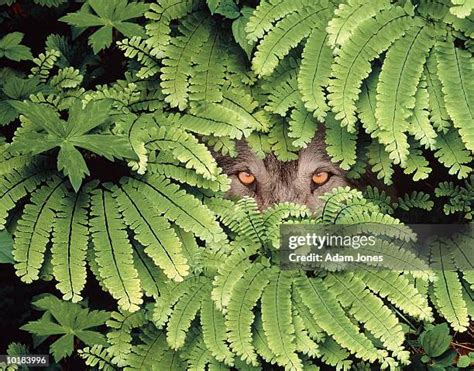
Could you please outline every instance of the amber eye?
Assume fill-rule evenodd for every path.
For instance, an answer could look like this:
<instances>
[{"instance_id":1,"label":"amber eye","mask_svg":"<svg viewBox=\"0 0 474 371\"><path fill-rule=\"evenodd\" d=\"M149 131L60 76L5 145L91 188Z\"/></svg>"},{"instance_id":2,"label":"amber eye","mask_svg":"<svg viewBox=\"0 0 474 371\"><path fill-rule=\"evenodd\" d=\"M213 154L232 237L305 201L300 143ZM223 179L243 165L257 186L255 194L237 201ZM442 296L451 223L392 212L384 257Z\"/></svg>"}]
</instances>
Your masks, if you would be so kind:
<instances>
[{"instance_id":1,"label":"amber eye","mask_svg":"<svg viewBox=\"0 0 474 371\"><path fill-rule=\"evenodd\" d=\"M238 177L241 183L247 186L248 186L255 182L255 176L252 174L246 171L242 171L238 173Z\"/></svg>"},{"instance_id":2,"label":"amber eye","mask_svg":"<svg viewBox=\"0 0 474 371\"><path fill-rule=\"evenodd\" d=\"M320 186L324 184L329 180L330 176L331 175L327 172L325 171L321 171L313 174L312 179L313 183L316 185Z\"/></svg>"}]
</instances>

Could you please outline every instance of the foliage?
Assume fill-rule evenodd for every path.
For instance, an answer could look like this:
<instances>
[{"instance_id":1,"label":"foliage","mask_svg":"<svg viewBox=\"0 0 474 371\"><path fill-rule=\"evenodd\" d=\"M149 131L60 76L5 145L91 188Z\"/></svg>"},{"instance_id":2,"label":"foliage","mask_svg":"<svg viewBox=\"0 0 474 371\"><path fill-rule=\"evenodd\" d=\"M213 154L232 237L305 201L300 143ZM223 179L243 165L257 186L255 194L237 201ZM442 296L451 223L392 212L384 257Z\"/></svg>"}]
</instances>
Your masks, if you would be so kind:
<instances>
[{"instance_id":1,"label":"foliage","mask_svg":"<svg viewBox=\"0 0 474 371\"><path fill-rule=\"evenodd\" d=\"M113 0L105 2L98 0L88 0L78 12L74 13L70 13L61 18L62 21L80 28L99 26L100 28L89 37L89 42L96 54L102 49L110 46L112 42L112 34L114 28L128 37L139 36L143 36L143 31L139 25L128 21L141 16L148 8L146 4L133 2L129 4L127 0ZM92 9L96 14L90 13Z\"/></svg>"},{"instance_id":2,"label":"foliage","mask_svg":"<svg viewBox=\"0 0 474 371\"><path fill-rule=\"evenodd\" d=\"M32 303L37 309L45 312L39 320L30 322L21 328L38 336L42 336L46 337L56 335L60 337L51 344L50 349L56 361L72 354L74 347L75 336L82 342L87 345L100 344L105 344L105 337L99 332L92 329L104 324L110 313L103 311L91 311L76 304L59 300L59 299L51 295L46 295L36 300Z\"/></svg>"},{"instance_id":3,"label":"foliage","mask_svg":"<svg viewBox=\"0 0 474 371\"><path fill-rule=\"evenodd\" d=\"M456 349L456 337L472 333L474 280L472 261L460 258L469 254L473 236L459 235L454 246L441 239L430 242L429 261L417 257L408 249L415 238L407 222L464 222L472 219L472 156L474 149L473 25L472 0L377 1L312 1L159 0L148 2L86 0L80 7L71 2L35 0L29 9L11 0L0 18L9 33L0 39L0 57L9 64L0 70L0 264L12 264L21 282L52 281L60 298L43 292L32 305L44 313L40 319L33 318L21 328L34 335L33 349L45 343L58 363L74 358L95 369L252 370L280 367L289 370L312 370L319 366L341 369L374 367L396 369L418 363L436 367L468 367L472 357ZM280 161L295 160L319 132L324 136L328 156L362 189L338 188L322 196L323 205L313 216L305 206L285 202L260 211L251 197L236 201L223 198L231 183L214 160L216 152L235 157L237 140L246 140L260 158L272 151ZM285 270L280 266L280 229L281 223L379 225L376 249L392 258L374 267L343 272L336 268L319 271ZM18 19L52 16L60 34L45 35L46 45L31 45L30 33L16 26ZM91 295L90 286L98 283L99 295ZM90 309L103 306L110 296L107 311ZM397 195L384 185L401 189ZM373 185L362 187L368 178Z\"/></svg>"},{"instance_id":4,"label":"foliage","mask_svg":"<svg viewBox=\"0 0 474 371\"><path fill-rule=\"evenodd\" d=\"M32 55L30 49L24 45L20 44L22 40L24 35L19 32L14 32L8 34L4 36L0 40L0 57L4 57L14 61L18 61L32 59Z\"/></svg>"}]
</instances>

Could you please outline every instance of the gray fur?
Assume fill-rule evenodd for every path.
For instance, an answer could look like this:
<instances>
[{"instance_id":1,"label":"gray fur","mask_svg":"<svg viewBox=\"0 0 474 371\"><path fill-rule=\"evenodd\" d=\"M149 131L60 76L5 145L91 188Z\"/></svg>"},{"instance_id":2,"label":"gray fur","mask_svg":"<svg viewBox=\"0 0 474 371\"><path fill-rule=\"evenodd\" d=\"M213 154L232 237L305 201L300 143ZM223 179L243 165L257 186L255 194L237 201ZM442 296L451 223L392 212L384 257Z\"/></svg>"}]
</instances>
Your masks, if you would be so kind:
<instances>
[{"instance_id":1,"label":"gray fur","mask_svg":"<svg viewBox=\"0 0 474 371\"><path fill-rule=\"evenodd\" d=\"M234 158L220 155L215 156L219 165L231 179L231 188L226 195L230 198L240 198L246 196L255 197L260 209L264 209L275 203L288 201L307 205L314 212L322 205L322 201L317 197L336 187L350 185L345 172L332 162L326 152L324 140L321 134L316 136L306 148L300 151L298 160L286 162L279 161L272 153L262 160L256 157L245 141L237 141L238 156ZM312 184L312 175L317 171L326 171L332 174L328 182L321 186L316 188ZM239 181L237 174L242 171L248 171L255 175L256 181L252 187L245 186Z\"/></svg>"}]
</instances>

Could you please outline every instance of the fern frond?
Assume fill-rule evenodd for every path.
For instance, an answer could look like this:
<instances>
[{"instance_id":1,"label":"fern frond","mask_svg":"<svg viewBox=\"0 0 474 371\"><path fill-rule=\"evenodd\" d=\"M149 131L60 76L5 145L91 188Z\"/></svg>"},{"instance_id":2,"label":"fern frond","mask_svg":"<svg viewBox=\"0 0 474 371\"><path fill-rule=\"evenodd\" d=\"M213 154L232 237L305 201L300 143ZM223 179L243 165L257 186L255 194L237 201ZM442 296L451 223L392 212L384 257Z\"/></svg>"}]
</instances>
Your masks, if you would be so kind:
<instances>
[{"instance_id":1,"label":"fern frond","mask_svg":"<svg viewBox=\"0 0 474 371\"><path fill-rule=\"evenodd\" d=\"M297 46L299 42L310 34L312 29L317 26L321 26L327 15L328 4L317 4L311 1L303 1L306 5L295 12L285 16L283 19L276 23L272 31L263 37L262 41L258 44L256 52L252 61L252 69L260 76L268 76L273 72L279 61L288 54L291 49Z\"/></svg>"},{"instance_id":2,"label":"fern frond","mask_svg":"<svg viewBox=\"0 0 474 371\"><path fill-rule=\"evenodd\" d=\"M336 369L348 370L350 369L353 361L349 359L350 353L345 349L340 346L336 341L331 338L326 338L326 340L319 345L319 349L321 354L321 360L327 364L331 366L338 368Z\"/></svg>"},{"instance_id":3,"label":"fern frond","mask_svg":"<svg viewBox=\"0 0 474 371\"><path fill-rule=\"evenodd\" d=\"M437 134L430 122L429 117L429 98L425 81L421 80L415 95L415 104L408 128L408 133L414 137L419 144L427 149L435 150L436 146L436 142Z\"/></svg>"},{"instance_id":4,"label":"fern frond","mask_svg":"<svg viewBox=\"0 0 474 371\"><path fill-rule=\"evenodd\" d=\"M312 32L306 43L303 51L301 65L298 77L298 86L305 108L310 112L312 112L315 118L321 121L325 119L326 113L330 110L326 100L326 95L324 90L329 83L331 70L331 66L333 62L332 52L327 44L328 40L328 33L317 28L312 31Z\"/></svg>"},{"instance_id":5,"label":"fern frond","mask_svg":"<svg viewBox=\"0 0 474 371\"><path fill-rule=\"evenodd\" d=\"M241 241L249 242L253 244L262 244L265 239L265 229L262 215L258 209L258 206L254 198L246 197L239 200L235 206L233 213L229 217L230 224L236 226L235 230L237 234L236 240Z\"/></svg>"},{"instance_id":6,"label":"fern frond","mask_svg":"<svg viewBox=\"0 0 474 371\"><path fill-rule=\"evenodd\" d=\"M244 361L253 365L258 365L257 358L252 342L252 335L251 326L254 319L254 315L252 311L260 297L269 280L269 271L261 264L255 263L245 272L245 276L234 285L232 291L226 314L226 325L229 339L233 352L239 356Z\"/></svg>"},{"instance_id":7,"label":"fern frond","mask_svg":"<svg viewBox=\"0 0 474 371\"><path fill-rule=\"evenodd\" d=\"M52 49L45 51L45 53L41 53L38 57L33 59L33 62L37 65L31 69L31 77L38 76L40 81L44 82L48 79L51 72L57 60L60 56L60 52Z\"/></svg>"},{"instance_id":8,"label":"fern frond","mask_svg":"<svg viewBox=\"0 0 474 371\"><path fill-rule=\"evenodd\" d=\"M389 157L389 155L381 144L374 140L368 147L368 162L372 167L372 171L377 174L377 179L383 179L383 182L387 185L391 185L393 182L392 177L394 173L393 165Z\"/></svg>"},{"instance_id":9,"label":"fern frond","mask_svg":"<svg viewBox=\"0 0 474 371\"><path fill-rule=\"evenodd\" d=\"M474 8L474 2L471 0L451 0L452 5L450 8L450 12L457 17L461 18L465 18L469 16L472 12Z\"/></svg>"},{"instance_id":10,"label":"fern frond","mask_svg":"<svg viewBox=\"0 0 474 371\"><path fill-rule=\"evenodd\" d=\"M266 209L263 214L263 226L265 230L265 239L271 242L274 247L278 249L280 245L280 225L285 219L292 218L300 218L309 216L310 212L306 205L302 205L288 202L282 202L274 205Z\"/></svg>"},{"instance_id":11,"label":"fern frond","mask_svg":"<svg viewBox=\"0 0 474 371\"><path fill-rule=\"evenodd\" d=\"M107 332L107 340L110 345L106 352L111 356L113 363L120 367L126 366L127 357L130 353L132 348L132 335L131 333L132 329L143 326L146 322L145 315L141 310L133 313L123 312L112 312L111 317L106 323L107 327L111 330Z\"/></svg>"},{"instance_id":12,"label":"fern frond","mask_svg":"<svg viewBox=\"0 0 474 371\"><path fill-rule=\"evenodd\" d=\"M348 349L362 359L373 361L377 360L377 351L373 345L359 330L357 326L352 323L334 297L328 290L324 282L320 279L309 279L305 277L301 277L295 280L295 286L303 302L318 321L318 325L336 340L339 344Z\"/></svg>"},{"instance_id":13,"label":"fern frond","mask_svg":"<svg viewBox=\"0 0 474 371\"><path fill-rule=\"evenodd\" d=\"M193 341L182 350L181 358L185 359L187 363L186 371L196 371L205 370L207 365L213 358L211 352L206 345L203 339L202 335L198 335Z\"/></svg>"},{"instance_id":14,"label":"fern frond","mask_svg":"<svg viewBox=\"0 0 474 371\"><path fill-rule=\"evenodd\" d=\"M453 122L455 127L458 128L462 140L470 151L474 151L474 82L472 78L474 71L471 54L467 51L455 47L451 39L446 42L438 42L436 45L436 56L438 64L438 75L442 83L445 102L447 111Z\"/></svg>"},{"instance_id":15,"label":"fern frond","mask_svg":"<svg viewBox=\"0 0 474 371\"><path fill-rule=\"evenodd\" d=\"M194 107L191 112L180 116L176 116L172 119L181 127L192 132L205 135L227 136L233 139L240 139L249 135L253 129L250 125L256 122L242 121L239 116L230 109L220 104L212 103L204 103Z\"/></svg>"},{"instance_id":16,"label":"fern frond","mask_svg":"<svg viewBox=\"0 0 474 371\"><path fill-rule=\"evenodd\" d=\"M176 283L172 281L163 286L163 290L160 291L160 298L154 303L152 316L153 322L158 328L163 328L169 317L172 312L172 309L176 302L186 293L192 290L196 284L198 277L192 276L183 281Z\"/></svg>"},{"instance_id":17,"label":"fern frond","mask_svg":"<svg viewBox=\"0 0 474 371\"><path fill-rule=\"evenodd\" d=\"M439 183L435 189L435 193L436 197L449 197L449 203L445 203L443 207L443 212L447 215L458 212L463 212L466 219L472 219L472 202L474 191L472 184L473 179L471 175L470 180L465 180L465 187L456 186L451 182L443 182Z\"/></svg>"},{"instance_id":18,"label":"fern frond","mask_svg":"<svg viewBox=\"0 0 474 371\"><path fill-rule=\"evenodd\" d=\"M391 45L396 40L404 34L407 29L416 25L418 21L407 15L403 9L398 6L394 6L377 14L375 18L370 18L362 23L354 32L352 36L347 42L347 46L341 50L332 67L332 74L334 78L330 83L328 89L330 93L328 96L330 104L336 114L336 119L341 121L342 125L348 127L348 131L353 132L356 120L355 113L356 109L355 102L360 92L360 86L371 70L370 62Z\"/></svg>"},{"instance_id":19,"label":"fern frond","mask_svg":"<svg viewBox=\"0 0 474 371\"><path fill-rule=\"evenodd\" d=\"M61 208L61 202L65 195L65 180L55 176L44 185L32 194L30 201L25 207L21 217L18 222L15 232L13 251L16 273L23 282L30 283L38 278L39 272L42 265L46 248L51 238L51 233L55 216L55 212Z\"/></svg>"},{"instance_id":20,"label":"fern frond","mask_svg":"<svg viewBox=\"0 0 474 371\"><path fill-rule=\"evenodd\" d=\"M346 127L341 126L340 122L339 122L334 119L334 115L329 114L325 122L326 131L325 132L326 151L333 161L339 164L342 169L347 170L356 163L356 147L357 133L349 132Z\"/></svg>"},{"instance_id":21,"label":"fern frond","mask_svg":"<svg viewBox=\"0 0 474 371\"><path fill-rule=\"evenodd\" d=\"M121 185L112 189L118 208L123 215L125 223L134 231L136 240L141 243L144 247L146 254L152 258L155 264L163 270L167 277L176 281L182 281L185 276L189 274L189 265L183 253L181 243L173 229L165 218L154 208L150 208L148 199L144 199L140 190L124 180Z\"/></svg>"},{"instance_id":22,"label":"fern frond","mask_svg":"<svg viewBox=\"0 0 474 371\"><path fill-rule=\"evenodd\" d=\"M128 239L125 225L116 207L116 205L111 193L100 189L93 191L91 197L92 201L90 225L92 234L92 238L95 254L99 268L99 273L103 283L111 294L118 302L119 306L126 311L133 312L138 310L139 306L142 302L142 295L138 278L138 274L133 264L132 248Z\"/></svg>"},{"instance_id":23,"label":"fern frond","mask_svg":"<svg viewBox=\"0 0 474 371\"><path fill-rule=\"evenodd\" d=\"M214 29L208 41L201 49L194 59L195 65L193 69L193 73L190 78L190 101L220 102L222 99L222 94L221 90L224 83L225 67L222 63L222 59L224 56L223 44L218 31Z\"/></svg>"},{"instance_id":24,"label":"fern frond","mask_svg":"<svg viewBox=\"0 0 474 371\"><path fill-rule=\"evenodd\" d=\"M293 313L292 321L294 325L295 331L295 343L296 351L303 354L313 357L319 356L318 346L316 342L310 337L305 327L304 321L302 319L298 314L294 308Z\"/></svg>"},{"instance_id":25,"label":"fern frond","mask_svg":"<svg viewBox=\"0 0 474 371\"><path fill-rule=\"evenodd\" d=\"M214 303L210 297L207 297L202 300L201 316L200 316L204 342L214 358L221 362L223 362L227 365L233 365L234 354L230 350L226 342L228 335L226 332L225 318L221 312L217 310Z\"/></svg>"},{"instance_id":26,"label":"fern frond","mask_svg":"<svg viewBox=\"0 0 474 371\"><path fill-rule=\"evenodd\" d=\"M264 291L262 296L261 305L263 328L268 342L268 346L276 356L276 363L290 370L302 370L302 364L300 359L296 353L295 332L294 324L292 322L291 291L293 278L291 273L282 271L273 271L270 277L270 282Z\"/></svg>"},{"instance_id":27,"label":"fern frond","mask_svg":"<svg viewBox=\"0 0 474 371\"><path fill-rule=\"evenodd\" d=\"M325 339L326 335L318 324L315 318L308 307L304 304L297 290L292 290L292 305L296 315L303 321L305 330L308 334L310 338L320 345L323 340Z\"/></svg>"},{"instance_id":28,"label":"fern frond","mask_svg":"<svg viewBox=\"0 0 474 371\"><path fill-rule=\"evenodd\" d=\"M371 293L366 287L366 285L358 275L351 272L344 274L331 274L325 278L329 290L334 293L338 300L354 317L358 321L364 323L364 327L383 342L386 348L392 351L398 351L402 348L402 344L405 340L403 330L395 315L390 309L386 307L381 299Z\"/></svg>"},{"instance_id":29,"label":"fern frond","mask_svg":"<svg viewBox=\"0 0 474 371\"><path fill-rule=\"evenodd\" d=\"M357 102L357 112L360 120L365 131L374 138L378 135L379 127L375 114L376 112L376 90L380 75L380 68L375 66L367 79L364 80L362 84L360 96Z\"/></svg>"},{"instance_id":30,"label":"fern frond","mask_svg":"<svg viewBox=\"0 0 474 371\"><path fill-rule=\"evenodd\" d=\"M258 103L251 95L242 89L226 87L223 92L222 106L223 106L229 109L237 116L235 117L246 124L245 126L261 132L267 132L271 125L271 119L267 113L261 110L258 110Z\"/></svg>"},{"instance_id":31,"label":"fern frond","mask_svg":"<svg viewBox=\"0 0 474 371\"><path fill-rule=\"evenodd\" d=\"M67 68L60 69L55 76L52 77L50 83L53 86L58 89L66 89L75 88L79 86L82 82L83 78L79 70L72 67L65 67Z\"/></svg>"},{"instance_id":32,"label":"fern frond","mask_svg":"<svg viewBox=\"0 0 474 371\"><path fill-rule=\"evenodd\" d=\"M86 365L91 367L95 367L99 370L110 371L114 371L115 368L112 362L111 356L108 351L108 348L104 348L103 345L96 344L91 347L86 347L77 351L79 355L84 361Z\"/></svg>"},{"instance_id":33,"label":"fern frond","mask_svg":"<svg viewBox=\"0 0 474 371\"><path fill-rule=\"evenodd\" d=\"M288 136L294 139L292 143L293 146L299 148L305 148L315 135L318 126L318 122L314 119L312 114L307 111L303 103L299 103L293 111L292 110L291 117L289 123L289 127Z\"/></svg>"},{"instance_id":34,"label":"fern frond","mask_svg":"<svg viewBox=\"0 0 474 371\"><path fill-rule=\"evenodd\" d=\"M257 158L262 159L264 159L267 154L271 152L271 147L269 142L268 141L268 135L267 135L260 133L255 132L250 135L250 136L246 138L247 143L255 154Z\"/></svg>"},{"instance_id":35,"label":"fern frond","mask_svg":"<svg viewBox=\"0 0 474 371\"><path fill-rule=\"evenodd\" d=\"M152 54L152 49L149 44L147 40L142 40L142 38L138 36L135 36L130 39L125 39L117 42L118 48L124 52L125 57L138 60L142 66L138 72L137 70L137 78L142 79L146 79L156 75L156 74L160 72L160 67L158 62Z\"/></svg>"},{"instance_id":36,"label":"fern frond","mask_svg":"<svg viewBox=\"0 0 474 371\"><path fill-rule=\"evenodd\" d=\"M427 90L429 98L430 118L437 131L445 133L451 125L449 121L450 119L447 111L442 88L442 84L438 76L437 58L435 52L431 51L425 66L424 75L427 86Z\"/></svg>"},{"instance_id":37,"label":"fern frond","mask_svg":"<svg viewBox=\"0 0 474 371\"><path fill-rule=\"evenodd\" d=\"M466 178L471 173L472 169L469 165L472 161L472 157L469 151L466 150L461 141L459 135L456 130L453 129L444 135L438 137L437 144L438 148L439 148L435 155L442 164L449 169L449 174L455 175L460 179Z\"/></svg>"},{"instance_id":38,"label":"fern frond","mask_svg":"<svg viewBox=\"0 0 474 371\"><path fill-rule=\"evenodd\" d=\"M462 295L462 285L454 264L451 255L446 253L447 245L438 240L432 243L430 247L431 251L431 262L437 278L432 284L434 297L436 298L436 307L440 313L448 322L455 331L463 332L466 331L469 325L469 319L466 305Z\"/></svg>"},{"instance_id":39,"label":"fern frond","mask_svg":"<svg viewBox=\"0 0 474 371\"><path fill-rule=\"evenodd\" d=\"M164 359L165 355L169 353L174 354L167 345L165 333L151 324L141 327L139 339L142 341L132 346L131 352L127 356L127 369L131 371L152 370L154 365L165 365Z\"/></svg>"},{"instance_id":40,"label":"fern frond","mask_svg":"<svg viewBox=\"0 0 474 371\"><path fill-rule=\"evenodd\" d=\"M244 273L251 265L248 257L255 251L251 250L245 250L238 247L233 250L232 253L219 268L218 273L215 277L213 283L212 298L214 301L218 310L225 311L232 297L231 292L239 280L243 277Z\"/></svg>"},{"instance_id":41,"label":"fern frond","mask_svg":"<svg viewBox=\"0 0 474 371\"><path fill-rule=\"evenodd\" d=\"M390 195L389 197L383 189L382 191L375 187L369 185L364 191L364 198L370 202L377 205L382 213L393 214L394 210L392 206Z\"/></svg>"},{"instance_id":42,"label":"fern frond","mask_svg":"<svg viewBox=\"0 0 474 371\"><path fill-rule=\"evenodd\" d=\"M276 156L279 161L285 161L296 160L298 157L297 152L296 154L297 149L292 143L291 139L289 137L289 130L287 122L283 121L277 121L270 131L268 137L268 142L271 146L272 150Z\"/></svg>"},{"instance_id":43,"label":"fern frond","mask_svg":"<svg viewBox=\"0 0 474 371\"><path fill-rule=\"evenodd\" d=\"M28 194L32 192L40 185L42 181L46 180L53 175L49 172L33 163L29 166L21 166L8 170L8 168L16 165L13 157L11 162L3 160L2 167L5 166L4 169L5 173L1 173L0 184L0 229L4 229L8 216L8 212L17 206L17 202L19 201Z\"/></svg>"},{"instance_id":44,"label":"fern frond","mask_svg":"<svg viewBox=\"0 0 474 371\"><path fill-rule=\"evenodd\" d=\"M148 35L150 36L147 42L152 49L152 55L158 58L163 58L165 54L164 52L165 48L169 43L171 38L171 21L182 18L191 12L198 2L195 0L160 0L159 2L150 4L149 11L145 13L145 17L150 20L145 27Z\"/></svg>"},{"instance_id":45,"label":"fern frond","mask_svg":"<svg viewBox=\"0 0 474 371\"><path fill-rule=\"evenodd\" d=\"M403 167L405 174L413 174L413 180L417 181L421 179L425 179L428 177L432 170L428 161L423 155L421 149L414 147L416 148L410 148L408 156L405 163Z\"/></svg>"},{"instance_id":46,"label":"fern frond","mask_svg":"<svg viewBox=\"0 0 474 371\"><path fill-rule=\"evenodd\" d=\"M202 13L192 13L183 20L180 24L179 29L182 34L181 36L173 37L168 45L164 46L164 53L165 57L162 62L163 66L161 69L161 86L165 95L165 101L169 103L171 107L176 107L183 111L187 107L189 98L189 78L192 73L192 69L191 65L203 45L208 39L210 35L209 17Z\"/></svg>"},{"instance_id":47,"label":"fern frond","mask_svg":"<svg viewBox=\"0 0 474 371\"><path fill-rule=\"evenodd\" d=\"M192 232L197 236L208 242L218 242L227 239L222 230L216 221L214 216L200 201L160 175L152 174L141 178L127 178L130 185L138 190L147 199L149 203L167 218L188 232Z\"/></svg>"},{"instance_id":48,"label":"fern frond","mask_svg":"<svg viewBox=\"0 0 474 371\"><path fill-rule=\"evenodd\" d=\"M182 347L185 342L186 335L191 325L191 322L198 312L201 306L201 301L205 295L209 294L211 285L209 280L202 277L200 277L193 286L193 290L186 292L180 297L173 310L167 325L167 342L172 349L176 350Z\"/></svg>"},{"instance_id":49,"label":"fern frond","mask_svg":"<svg viewBox=\"0 0 474 371\"><path fill-rule=\"evenodd\" d=\"M132 240L133 252L133 258L135 267L137 270L138 275L144 294L150 297L157 298L161 295L164 284L168 278L155 264L151 258L146 254L142 246Z\"/></svg>"},{"instance_id":50,"label":"fern frond","mask_svg":"<svg viewBox=\"0 0 474 371\"><path fill-rule=\"evenodd\" d=\"M275 356L268 346L268 342L264 332L263 325L260 312L257 311L255 318L253 332L253 345L257 354L263 358L267 362L272 364L276 363Z\"/></svg>"},{"instance_id":51,"label":"fern frond","mask_svg":"<svg viewBox=\"0 0 474 371\"><path fill-rule=\"evenodd\" d=\"M377 206L369 203L364 199L360 191L346 187L338 187L320 197L325 203L319 214L322 222L332 224L336 222L340 218L350 214L351 209L355 211L359 211L361 210L360 206L363 206L365 212L379 212Z\"/></svg>"},{"instance_id":52,"label":"fern frond","mask_svg":"<svg viewBox=\"0 0 474 371\"><path fill-rule=\"evenodd\" d=\"M284 117L290 108L295 107L300 103L300 93L298 89L298 77L296 68L290 66L290 69L284 72L277 78L270 78L267 83L264 83L262 87L264 91L267 91L269 95L266 103L265 110L279 115ZM286 65L283 62L282 65Z\"/></svg>"},{"instance_id":53,"label":"fern frond","mask_svg":"<svg viewBox=\"0 0 474 371\"><path fill-rule=\"evenodd\" d=\"M130 107L140 99L140 93L135 83L128 83L124 81L119 81L111 86L107 85L100 85L96 87L96 91L92 91L85 94L83 98L83 103L86 104L91 101L109 100L113 102L112 106L121 111L128 113Z\"/></svg>"},{"instance_id":54,"label":"fern frond","mask_svg":"<svg viewBox=\"0 0 474 371\"><path fill-rule=\"evenodd\" d=\"M261 1L250 17L246 25L245 29L247 33L247 40L255 42L274 26L273 23L297 10L306 3L301 1L287 2L283 0L278 0L274 1Z\"/></svg>"},{"instance_id":55,"label":"fern frond","mask_svg":"<svg viewBox=\"0 0 474 371\"><path fill-rule=\"evenodd\" d=\"M383 298L385 298L403 311L412 316L421 320L429 321L433 320L433 314L431 309L425 296L418 292L417 288L403 275L397 272L393 272L386 270L380 270L376 272L368 270L364 274L364 281L369 288Z\"/></svg>"},{"instance_id":56,"label":"fern frond","mask_svg":"<svg viewBox=\"0 0 474 371\"><path fill-rule=\"evenodd\" d=\"M387 0L376 0L368 2L361 0L350 0L340 4L334 13L334 17L329 22L327 28L328 36L328 44L337 51L350 38L358 27L365 21L375 16L380 11L388 8L390 4Z\"/></svg>"},{"instance_id":57,"label":"fern frond","mask_svg":"<svg viewBox=\"0 0 474 371\"><path fill-rule=\"evenodd\" d=\"M191 267L192 272L198 273L202 271L203 267L203 260L204 258L203 253L204 249L199 246L193 233L184 231L183 229L175 225L173 226L177 236L181 242L184 254L188 262L193 262Z\"/></svg>"},{"instance_id":58,"label":"fern frond","mask_svg":"<svg viewBox=\"0 0 474 371\"><path fill-rule=\"evenodd\" d=\"M204 138L203 139L209 147L212 147L215 152L219 152L223 155L227 155L227 156L235 158L238 154L235 141L227 137L219 137L211 135Z\"/></svg>"},{"instance_id":59,"label":"fern frond","mask_svg":"<svg viewBox=\"0 0 474 371\"><path fill-rule=\"evenodd\" d=\"M224 192L228 190L230 185L230 179L225 175L218 175L215 180L209 180L198 174L194 171L185 167L185 165L174 162L170 163L162 156L157 156L157 159L148 162L148 172L153 173L160 174L164 176L175 180L181 183L206 189L216 192L220 191Z\"/></svg>"},{"instance_id":60,"label":"fern frond","mask_svg":"<svg viewBox=\"0 0 474 371\"><path fill-rule=\"evenodd\" d=\"M430 211L434 207L434 202L430 199L430 195L425 193L421 191L414 191L410 194L406 193L403 197L399 197L396 206L397 207L403 210L408 211L411 209L416 208L422 209Z\"/></svg>"},{"instance_id":61,"label":"fern frond","mask_svg":"<svg viewBox=\"0 0 474 371\"><path fill-rule=\"evenodd\" d=\"M86 283L86 271L85 262L89 241L88 218L88 211L90 204L89 194L91 186L90 184L82 189L79 193L68 193L62 200L53 224L53 234L51 250L52 256L53 274L58 283L56 286L63 295L63 299L75 302L82 300L81 293Z\"/></svg>"},{"instance_id":62,"label":"fern frond","mask_svg":"<svg viewBox=\"0 0 474 371\"><path fill-rule=\"evenodd\" d=\"M381 130L378 135L382 143L386 145L386 150L395 164L404 164L408 155L408 145L407 138L405 133L409 126L409 119L415 106L415 94L428 53L434 42L432 35L433 29L428 26L410 28L404 36L394 42L385 58L377 87L377 99L376 114Z\"/></svg>"}]
</instances>

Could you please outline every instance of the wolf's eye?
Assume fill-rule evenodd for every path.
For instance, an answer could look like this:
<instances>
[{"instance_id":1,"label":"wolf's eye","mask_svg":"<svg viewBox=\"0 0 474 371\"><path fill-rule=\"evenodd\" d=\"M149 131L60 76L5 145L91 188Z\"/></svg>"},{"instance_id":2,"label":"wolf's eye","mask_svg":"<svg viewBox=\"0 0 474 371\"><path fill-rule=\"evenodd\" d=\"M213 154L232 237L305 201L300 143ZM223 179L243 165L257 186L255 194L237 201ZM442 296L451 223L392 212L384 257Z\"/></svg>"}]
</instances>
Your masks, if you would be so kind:
<instances>
[{"instance_id":1,"label":"wolf's eye","mask_svg":"<svg viewBox=\"0 0 474 371\"><path fill-rule=\"evenodd\" d=\"M328 181L330 177L330 173L329 173L325 171L318 171L320 172L315 172L312 177L312 180L315 185L320 186L324 184Z\"/></svg>"},{"instance_id":2,"label":"wolf's eye","mask_svg":"<svg viewBox=\"0 0 474 371\"><path fill-rule=\"evenodd\" d=\"M247 186L252 185L255 181L255 176L251 173L246 171L242 171L237 174L239 181L243 184Z\"/></svg>"}]
</instances>

